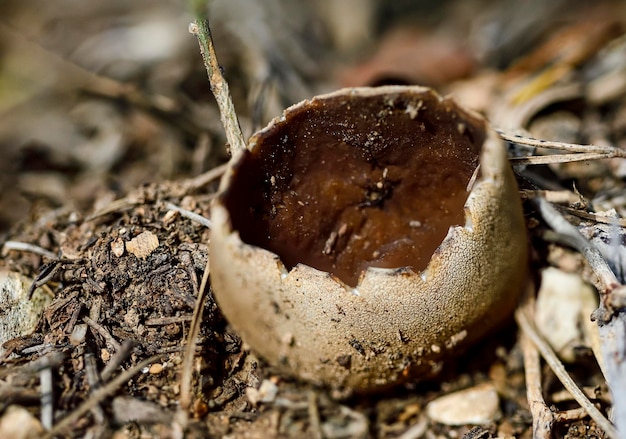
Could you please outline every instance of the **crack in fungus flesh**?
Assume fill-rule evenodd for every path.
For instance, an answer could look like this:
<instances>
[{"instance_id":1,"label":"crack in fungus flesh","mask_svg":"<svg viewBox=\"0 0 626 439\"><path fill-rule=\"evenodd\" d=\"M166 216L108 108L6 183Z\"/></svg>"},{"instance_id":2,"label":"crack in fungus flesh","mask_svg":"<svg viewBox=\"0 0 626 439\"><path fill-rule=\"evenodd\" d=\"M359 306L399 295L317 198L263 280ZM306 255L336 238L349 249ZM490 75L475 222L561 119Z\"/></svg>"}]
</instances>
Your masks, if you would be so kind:
<instances>
[{"instance_id":1,"label":"crack in fungus flesh","mask_svg":"<svg viewBox=\"0 0 626 439\"><path fill-rule=\"evenodd\" d=\"M288 269L302 263L332 274L348 285L356 286L361 275L368 267L396 268L409 267L418 272L424 269L452 226L465 224L464 205L468 196L467 187L478 165L481 147L485 139L483 122L466 113L454 110L451 101L440 101L436 95L407 96L399 95L361 97L357 106L349 95L325 100L313 100L310 105L287 111L285 118L277 121L251 139L252 147L234 169L232 184L221 196L231 215L232 226L244 242L276 253Z\"/></svg>"}]
</instances>

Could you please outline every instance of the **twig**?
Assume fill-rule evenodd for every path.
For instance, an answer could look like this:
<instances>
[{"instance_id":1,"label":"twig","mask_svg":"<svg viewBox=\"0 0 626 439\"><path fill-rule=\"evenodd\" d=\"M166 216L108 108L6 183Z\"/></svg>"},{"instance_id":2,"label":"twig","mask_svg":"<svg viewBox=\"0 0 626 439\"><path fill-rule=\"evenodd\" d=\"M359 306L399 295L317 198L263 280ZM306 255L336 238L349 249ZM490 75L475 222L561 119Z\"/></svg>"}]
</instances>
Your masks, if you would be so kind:
<instances>
[{"instance_id":1,"label":"twig","mask_svg":"<svg viewBox=\"0 0 626 439\"><path fill-rule=\"evenodd\" d=\"M602 153L587 153L565 154L560 154L540 156L516 157L509 158L510 163L515 166L528 165L538 165L555 164L604 159L618 157L615 153L607 152Z\"/></svg>"},{"instance_id":2,"label":"twig","mask_svg":"<svg viewBox=\"0 0 626 439\"><path fill-rule=\"evenodd\" d=\"M533 438L538 439L549 439L551 435L552 426L555 420L554 415L545 402L542 392L541 373L541 368L539 354L537 349L524 331L520 332L520 343L523 353L527 398L533 421ZM520 305L520 309L524 309L529 313L533 312L534 305L533 286L529 283L523 301Z\"/></svg>"},{"instance_id":3,"label":"twig","mask_svg":"<svg viewBox=\"0 0 626 439\"><path fill-rule=\"evenodd\" d=\"M625 289L617 280L615 275L596 247L581 235L577 228L571 224L553 207L545 200L539 199L537 201L541 214L549 225L558 233L567 237L570 245L578 250L585 258L598 277L602 285L601 298L601 307L593 313L597 322L601 348L601 358L598 358L598 362L603 365L602 369L613 398L613 409L617 426L620 432L626 433L626 354L623 349L626 339L626 312L622 309L615 309L615 303L620 301Z\"/></svg>"},{"instance_id":4,"label":"twig","mask_svg":"<svg viewBox=\"0 0 626 439\"><path fill-rule=\"evenodd\" d=\"M96 389L100 387L100 381L98 376L96 362L93 354L89 353L84 355L84 364L88 385L89 383L90 392L88 393L92 394ZM94 417L96 424L100 425L104 423L105 419L102 409L99 405L95 405L91 410L91 412Z\"/></svg>"},{"instance_id":5,"label":"twig","mask_svg":"<svg viewBox=\"0 0 626 439\"><path fill-rule=\"evenodd\" d=\"M91 221L108 214L122 211L127 210L139 204L140 204L140 200L127 197L124 198L115 200L110 203L106 206L102 208L97 210L85 218L85 222Z\"/></svg>"},{"instance_id":6,"label":"twig","mask_svg":"<svg viewBox=\"0 0 626 439\"><path fill-rule=\"evenodd\" d=\"M604 302L611 291L619 286L618 280L608 264L597 248L583 236L575 226L570 223L548 202L544 199L539 198L535 200L539 208L540 213L548 225L555 231L568 237L570 245L577 249L585 258L599 279L604 289L602 296Z\"/></svg>"},{"instance_id":7,"label":"twig","mask_svg":"<svg viewBox=\"0 0 626 439\"><path fill-rule=\"evenodd\" d=\"M211 221L207 218L203 216L177 206L170 202L165 204L167 209L179 212L182 216L190 219L210 229L212 225Z\"/></svg>"},{"instance_id":8,"label":"twig","mask_svg":"<svg viewBox=\"0 0 626 439\"><path fill-rule=\"evenodd\" d=\"M55 425L48 433L45 437L49 439L59 435L94 407L102 402L106 398L112 396L117 390L121 386L128 381L145 367L161 359L163 355L159 354L142 361L133 367L121 373L115 378L101 388L95 390L88 399L81 404L72 412Z\"/></svg>"},{"instance_id":9,"label":"twig","mask_svg":"<svg viewBox=\"0 0 626 439\"><path fill-rule=\"evenodd\" d=\"M6 241L3 245L3 253L7 251L12 250L31 252L52 259L58 259L58 255L48 250L33 244L15 241Z\"/></svg>"},{"instance_id":10,"label":"twig","mask_svg":"<svg viewBox=\"0 0 626 439\"><path fill-rule=\"evenodd\" d=\"M314 391L308 391L308 408L309 422L311 434L311 437L315 439L322 439L323 436L320 423L320 416L316 394Z\"/></svg>"},{"instance_id":11,"label":"twig","mask_svg":"<svg viewBox=\"0 0 626 439\"><path fill-rule=\"evenodd\" d=\"M207 184L221 177L224 173L227 168L227 164L224 164L217 166L204 173L184 182L186 186L188 191L192 190L196 190L201 188Z\"/></svg>"},{"instance_id":12,"label":"twig","mask_svg":"<svg viewBox=\"0 0 626 439\"><path fill-rule=\"evenodd\" d=\"M527 200L539 198L545 198L548 202L558 204L564 204L584 208L588 207L587 201L579 193L568 190L541 190L521 189L519 192L522 200ZM579 210L571 209L573 211L580 212Z\"/></svg>"},{"instance_id":13,"label":"twig","mask_svg":"<svg viewBox=\"0 0 626 439\"><path fill-rule=\"evenodd\" d=\"M225 130L227 139L230 146L231 156L246 149L246 146L233 103L229 91L228 85L222 74L219 66L214 48L209 26L208 21L198 18L189 27L189 31L197 37L200 46L200 50L209 79L211 90L215 97L219 108L221 120Z\"/></svg>"},{"instance_id":14,"label":"twig","mask_svg":"<svg viewBox=\"0 0 626 439\"><path fill-rule=\"evenodd\" d=\"M585 219L604 224L623 227L626 227L626 218L618 218L599 215L596 213L590 213L585 211L564 207L565 211L570 214Z\"/></svg>"},{"instance_id":15,"label":"twig","mask_svg":"<svg viewBox=\"0 0 626 439\"><path fill-rule=\"evenodd\" d=\"M105 339L105 342L117 352L121 349L120 343L112 337L108 330L94 320L86 316L82 319L86 323L95 331Z\"/></svg>"},{"instance_id":16,"label":"twig","mask_svg":"<svg viewBox=\"0 0 626 439\"><path fill-rule=\"evenodd\" d=\"M157 317L148 319L143 323L147 326L163 326L172 324L188 322L192 320L192 315L183 315L181 316Z\"/></svg>"},{"instance_id":17,"label":"twig","mask_svg":"<svg viewBox=\"0 0 626 439\"><path fill-rule=\"evenodd\" d=\"M572 409L555 413L555 422L568 422L580 420L588 416L587 412L581 407L580 408Z\"/></svg>"},{"instance_id":18,"label":"twig","mask_svg":"<svg viewBox=\"0 0 626 439\"><path fill-rule=\"evenodd\" d=\"M589 144L585 145L539 139L512 133L503 130L497 129L495 130L502 139L512 143L535 147L561 150L573 153L589 153L610 154L614 157L626 157L626 150L611 146L601 146Z\"/></svg>"},{"instance_id":19,"label":"twig","mask_svg":"<svg viewBox=\"0 0 626 439\"><path fill-rule=\"evenodd\" d=\"M101 372L100 375L102 381L106 381L112 376L114 372L130 355L135 345L135 342L131 340L125 340L122 344L120 350L116 351L104 368Z\"/></svg>"},{"instance_id":20,"label":"twig","mask_svg":"<svg viewBox=\"0 0 626 439\"><path fill-rule=\"evenodd\" d=\"M193 370L193 362L195 355L195 351L201 323L204 306L209 291L208 280L210 269L210 263L208 258L207 260L200 287L198 293L188 336L186 348L182 366L180 394L180 406L185 412L191 404L191 386Z\"/></svg>"},{"instance_id":21,"label":"twig","mask_svg":"<svg viewBox=\"0 0 626 439\"><path fill-rule=\"evenodd\" d=\"M56 368L60 366L64 360L66 356L64 352L57 350L53 350L37 359L24 364L25 365L20 366L19 371L20 374L36 374L47 368Z\"/></svg>"},{"instance_id":22,"label":"twig","mask_svg":"<svg viewBox=\"0 0 626 439\"><path fill-rule=\"evenodd\" d=\"M626 353L624 347L624 342L626 339L626 313L622 310L605 325L599 325L599 334L601 342L601 348L604 361L604 369L606 374L606 378L613 400L613 416L618 430L624 438L626 434Z\"/></svg>"},{"instance_id":23,"label":"twig","mask_svg":"<svg viewBox=\"0 0 626 439\"><path fill-rule=\"evenodd\" d=\"M611 438L617 439L619 437L616 429L611 423L590 401L571 378L558 358L548 344L539 333L525 309L521 307L515 313L516 321L526 336L529 338L539 351L546 362L566 389L571 393L573 397L606 434Z\"/></svg>"},{"instance_id":24,"label":"twig","mask_svg":"<svg viewBox=\"0 0 626 439\"><path fill-rule=\"evenodd\" d=\"M50 430L52 428L54 415L53 394L52 375L52 370L49 366L40 370L40 381L41 403L41 424L46 430Z\"/></svg>"}]
</instances>

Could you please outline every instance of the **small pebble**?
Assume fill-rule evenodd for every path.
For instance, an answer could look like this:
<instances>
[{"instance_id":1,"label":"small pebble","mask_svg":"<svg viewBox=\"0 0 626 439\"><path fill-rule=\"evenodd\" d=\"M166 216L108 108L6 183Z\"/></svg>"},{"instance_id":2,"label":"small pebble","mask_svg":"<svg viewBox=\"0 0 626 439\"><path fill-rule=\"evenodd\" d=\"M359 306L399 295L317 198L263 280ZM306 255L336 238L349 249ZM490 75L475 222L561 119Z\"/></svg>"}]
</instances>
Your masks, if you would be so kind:
<instances>
[{"instance_id":1,"label":"small pebble","mask_svg":"<svg viewBox=\"0 0 626 439\"><path fill-rule=\"evenodd\" d=\"M141 259L144 259L152 253L159 245L159 241L157 236L153 233L149 231L145 231L140 234L131 240L126 243L126 250L130 253Z\"/></svg>"},{"instance_id":2,"label":"small pebble","mask_svg":"<svg viewBox=\"0 0 626 439\"><path fill-rule=\"evenodd\" d=\"M43 436L44 430L39 421L27 410L21 406L11 405L5 411L3 415L0 419L0 438L25 439L35 439Z\"/></svg>"},{"instance_id":3,"label":"small pebble","mask_svg":"<svg viewBox=\"0 0 626 439\"><path fill-rule=\"evenodd\" d=\"M150 365L149 372L150 374L154 374L155 375L161 373L163 370L164 369L162 364L158 363L157 363Z\"/></svg>"},{"instance_id":4,"label":"small pebble","mask_svg":"<svg viewBox=\"0 0 626 439\"><path fill-rule=\"evenodd\" d=\"M278 393L278 387L273 381L265 379L261 384L259 388L250 387L246 389L246 395L248 399L253 405L257 405L259 403L268 403L273 401L276 397Z\"/></svg>"},{"instance_id":5,"label":"small pebble","mask_svg":"<svg viewBox=\"0 0 626 439\"><path fill-rule=\"evenodd\" d=\"M110 245L111 247L111 251L116 257L120 257L124 254L125 250L125 246L124 242L122 238L118 237L118 238L112 241Z\"/></svg>"},{"instance_id":6,"label":"small pebble","mask_svg":"<svg viewBox=\"0 0 626 439\"><path fill-rule=\"evenodd\" d=\"M591 342L585 339L584 323L590 319L590 315L597 306L596 294L592 287L584 281L578 274L565 272L553 267L549 267L542 271L542 279L538 294L536 305L536 325L551 346L563 361L570 362L575 361L575 349L579 346L590 346Z\"/></svg>"},{"instance_id":7,"label":"small pebble","mask_svg":"<svg viewBox=\"0 0 626 439\"><path fill-rule=\"evenodd\" d=\"M498 395L493 384L489 383L485 383L474 387L466 389L442 396L430 402L426 407L426 413L431 420L443 424L452 426L461 425L485 425L494 422L500 416Z\"/></svg>"}]
</instances>

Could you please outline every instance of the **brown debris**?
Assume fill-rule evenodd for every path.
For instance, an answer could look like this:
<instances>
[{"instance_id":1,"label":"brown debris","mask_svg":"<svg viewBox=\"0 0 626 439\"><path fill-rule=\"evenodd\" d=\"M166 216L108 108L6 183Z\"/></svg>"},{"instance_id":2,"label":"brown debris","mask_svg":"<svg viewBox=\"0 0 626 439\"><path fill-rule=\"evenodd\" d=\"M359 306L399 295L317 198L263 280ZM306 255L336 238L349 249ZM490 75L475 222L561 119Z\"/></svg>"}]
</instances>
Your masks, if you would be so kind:
<instances>
[{"instance_id":1,"label":"brown debris","mask_svg":"<svg viewBox=\"0 0 626 439\"><path fill-rule=\"evenodd\" d=\"M188 410L180 409L183 356L208 255L210 207L227 156L224 136L195 41L187 32L189 17L181 3L161 1L57 2L8 0L0 2L0 146L4 157L0 164L0 267L33 280L55 296L30 333L6 341L0 365L0 437L28 438L60 432L66 437L232 437L455 438L533 437L533 422L550 421L535 432L557 438L607 438L607 434L576 403L513 323L444 368L440 380L410 384L382 395L354 398L282 377L254 355L222 317L208 290L191 359ZM244 134L298 99L342 86L402 81L440 86L452 91L466 75L467 105L486 113L494 126L547 140L621 148L626 145L626 62L623 55L624 39L614 39L624 27L624 2L604 0L580 9L571 2L538 1L535 9L509 1L417 2L361 1L360 10L329 17L323 1L311 9L290 0L221 0L223 14L210 14L218 29L214 36L222 72L228 79ZM585 259L547 226L531 200L543 199L560 204L559 212L601 251L620 283L624 284L624 158L576 163L555 163L556 151L510 144L511 155L530 159L516 167L523 187L533 255L533 274L547 265L578 274L601 290L604 286ZM443 395L488 383L496 385L503 417L479 428L435 424L424 414L427 404ZM601 414L617 413L624 393L611 395L606 382L610 375L599 368L591 346L574 345L566 371ZM319 250L332 254L351 231L345 222L328 231ZM622 289L614 288L602 296L614 308L624 300ZM355 358L344 356L325 359L349 370ZM489 59L510 61L521 53L520 62L503 76L506 63L492 64ZM267 397L253 406L247 396L262 391ZM613 322L624 316L613 309L602 317ZM343 27L363 40L347 42ZM284 344L297 343L292 334L285 334ZM380 191L372 190L368 202L376 202Z\"/></svg>"}]
</instances>

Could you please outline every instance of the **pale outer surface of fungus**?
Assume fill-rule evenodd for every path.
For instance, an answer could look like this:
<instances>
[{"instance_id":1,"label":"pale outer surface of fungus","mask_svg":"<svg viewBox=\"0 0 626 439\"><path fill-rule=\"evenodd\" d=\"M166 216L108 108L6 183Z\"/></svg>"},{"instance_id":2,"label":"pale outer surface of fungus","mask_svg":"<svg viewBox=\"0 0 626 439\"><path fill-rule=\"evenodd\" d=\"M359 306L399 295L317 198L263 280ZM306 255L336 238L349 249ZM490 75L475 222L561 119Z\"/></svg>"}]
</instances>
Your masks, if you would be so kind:
<instances>
[{"instance_id":1,"label":"pale outer surface of fungus","mask_svg":"<svg viewBox=\"0 0 626 439\"><path fill-rule=\"evenodd\" d=\"M439 97L426 87L390 87L347 89L317 97L312 101L342 97L356 105L361 97L404 95L418 99L434 97L466 118L484 125L486 137L480 157L480 172L465 203L465 224L452 227L424 270L419 273L403 266L397 269L370 268L361 276L355 289L327 273L300 263L288 271L275 253L244 243L232 228L228 211L218 197L213 205L210 250L211 275L215 298L227 319L255 351L284 373L334 388L365 392L383 389L399 383L428 376L439 369L442 361L497 327L514 310L526 275L527 253L526 231L517 186L501 141L480 116L460 108L453 102ZM234 157L221 185L222 192L228 188L238 157ZM302 105L309 105L307 100L287 110L285 114ZM284 122L284 116L273 121L270 125Z\"/></svg>"}]
</instances>

